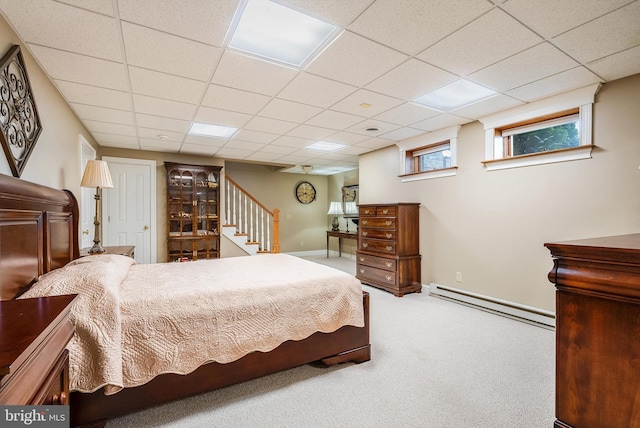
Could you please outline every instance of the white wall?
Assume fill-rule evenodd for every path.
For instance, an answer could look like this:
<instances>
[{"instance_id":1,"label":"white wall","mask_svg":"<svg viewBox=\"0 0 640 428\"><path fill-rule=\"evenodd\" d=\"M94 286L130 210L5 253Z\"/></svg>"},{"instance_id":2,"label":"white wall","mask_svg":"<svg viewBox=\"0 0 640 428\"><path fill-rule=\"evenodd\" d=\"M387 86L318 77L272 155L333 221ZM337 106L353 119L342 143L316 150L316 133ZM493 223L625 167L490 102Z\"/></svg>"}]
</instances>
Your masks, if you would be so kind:
<instances>
[{"instance_id":1,"label":"white wall","mask_svg":"<svg viewBox=\"0 0 640 428\"><path fill-rule=\"evenodd\" d=\"M475 122L461 128L458 141L458 170L456 176L401 184L399 177L399 150L394 146L360 156L360 203L395 202L420 202L420 243L422 258L422 284L437 283L553 311L555 307L554 287L546 278L553 264L545 242L639 232L640 228L640 83L640 74L605 85L595 98L593 142L596 146L591 159L521 168L487 172L482 163L484 152L484 133L482 124ZM456 282L455 272L462 272L462 282Z\"/></svg>"}]
</instances>

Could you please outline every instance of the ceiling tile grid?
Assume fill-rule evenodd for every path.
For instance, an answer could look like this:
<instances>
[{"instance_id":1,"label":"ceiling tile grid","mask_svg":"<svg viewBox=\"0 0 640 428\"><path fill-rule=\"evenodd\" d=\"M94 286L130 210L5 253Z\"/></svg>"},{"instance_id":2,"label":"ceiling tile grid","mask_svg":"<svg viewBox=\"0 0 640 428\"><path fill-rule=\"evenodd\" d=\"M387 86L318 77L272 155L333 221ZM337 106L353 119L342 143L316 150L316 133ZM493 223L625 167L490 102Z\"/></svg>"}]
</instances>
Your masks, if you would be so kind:
<instances>
[{"instance_id":1,"label":"ceiling tile grid","mask_svg":"<svg viewBox=\"0 0 640 428\"><path fill-rule=\"evenodd\" d=\"M106 146L211 156L269 164L300 172L299 165L312 165L314 174L330 174L358 167L358 155L449 126L468 123L486 115L597 82L605 82L640 73L640 0L461 0L454 2L443 0L273 0L281 4L339 26L339 36L303 69L285 66L240 54L224 46L234 18L246 0L0 0L0 12L98 143ZM459 79L466 79L496 91L496 95L450 112L434 110L415 103L415 98ZM220 139L187 134L195 121L239 128L231 138ZM344 144L344 148L330 154L305 148L318 140Z\"/></svg>"}]
</instances>

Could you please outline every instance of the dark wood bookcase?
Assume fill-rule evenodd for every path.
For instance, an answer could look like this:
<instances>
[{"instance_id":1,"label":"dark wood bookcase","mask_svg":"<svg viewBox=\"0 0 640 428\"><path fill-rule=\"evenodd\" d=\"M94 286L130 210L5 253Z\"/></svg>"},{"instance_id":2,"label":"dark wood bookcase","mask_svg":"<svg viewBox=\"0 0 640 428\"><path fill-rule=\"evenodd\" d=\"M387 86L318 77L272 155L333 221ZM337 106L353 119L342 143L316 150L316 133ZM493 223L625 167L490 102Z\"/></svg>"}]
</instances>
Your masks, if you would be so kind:
<instances>
[{"instance_id":1,"label":"dark wood bookcase","mask_svg":"<svg viewBox=\"0 0 640 428\"><path fill-rule=\"evenodd\" d=\"M220 174L222 167L216 166L193 165L169 162L165 162L167 177L167 214L168 230L167 241L169 261L186 261L216 258L220 258Z\"/></svg>"}]
</instances>

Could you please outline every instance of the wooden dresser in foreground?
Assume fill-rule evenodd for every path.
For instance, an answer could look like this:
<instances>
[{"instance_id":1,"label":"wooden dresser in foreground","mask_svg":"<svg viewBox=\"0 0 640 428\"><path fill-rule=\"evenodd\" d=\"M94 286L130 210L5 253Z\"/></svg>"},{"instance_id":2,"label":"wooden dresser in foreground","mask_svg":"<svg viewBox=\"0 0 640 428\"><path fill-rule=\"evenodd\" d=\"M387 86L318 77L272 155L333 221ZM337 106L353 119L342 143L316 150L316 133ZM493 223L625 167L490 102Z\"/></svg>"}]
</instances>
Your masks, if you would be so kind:
<instances>
[{"instance_id":1,"label":"wooden dresser in foreground","mask_svg":"<svg viewBox=\"0 0 640 428\"><path fill-rule=\"evenodd\" d=\"M412 292L421 292L421 257L419 253L419 203L397 203L395 204L381 204L359 205L359 217L356 277L366 284L389 291L399 297Z\"/></svg>"},{"instance_id":2,"label":"wooden dresser in foreground","mask_svg":"<svg viewBox=\"0 0 640 428\"><path fill-rule=\"evenodd\" d=\"M554 426L563 428L602 427L640 427L640 234L625 235L545 244L553 256L554 266L549 275L549 280L556 285L556 419Z\"/></svg>"},{"instance_id":3,"label":"wooden dresser in foreground","mask_svg":"<svg viewBox=\"0 0 640 428\"><path fill-rule=\"evenodd\" d=\"M7 405L69 405L69 362L66 347L74 332L74 328L69 319L69 313L75 294L49 297L0 301L0 404Z\"/></svg>"}]
</instances>

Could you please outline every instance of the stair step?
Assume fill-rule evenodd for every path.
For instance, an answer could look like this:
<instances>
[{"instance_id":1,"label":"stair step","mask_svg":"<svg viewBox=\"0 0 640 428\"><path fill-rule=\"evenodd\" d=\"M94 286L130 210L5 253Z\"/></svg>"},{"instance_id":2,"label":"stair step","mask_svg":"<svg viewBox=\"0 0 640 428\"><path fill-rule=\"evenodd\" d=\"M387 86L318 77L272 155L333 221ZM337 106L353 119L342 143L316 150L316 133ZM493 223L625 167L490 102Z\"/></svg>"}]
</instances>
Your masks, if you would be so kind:
<instances>
[{"instance_id":1,"label":"stair step","mask_svg":"<svg viewBox=\"0 0 640 428\"><path fill-rule=\"evenodd\" d=\"M258 245L261 243L257 242L246 242L245 245Z\"/></svg>"},{"instance_id":2,"label":"stair step","mask_svg":"<svg viewBox=\"0 0 640 428\"><path fill-rule=\"evenodd\" d=\"M235 233L234 236L248 236L248 234L246 233Z\"/></svg>"}]
</instances>

